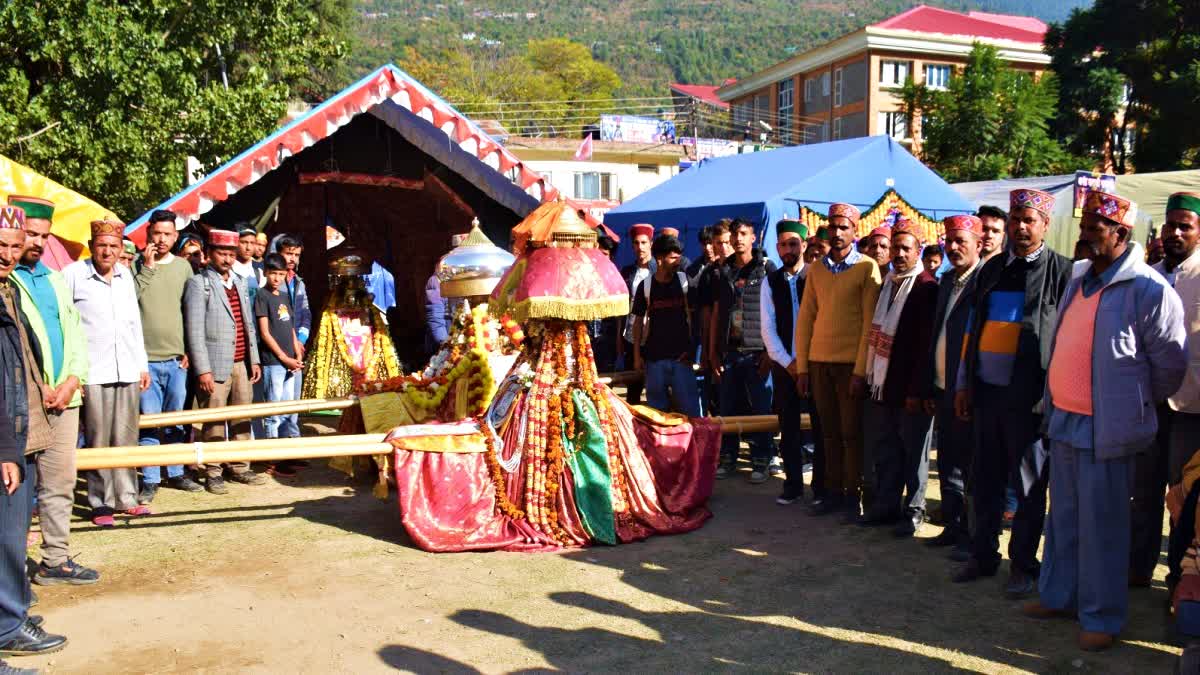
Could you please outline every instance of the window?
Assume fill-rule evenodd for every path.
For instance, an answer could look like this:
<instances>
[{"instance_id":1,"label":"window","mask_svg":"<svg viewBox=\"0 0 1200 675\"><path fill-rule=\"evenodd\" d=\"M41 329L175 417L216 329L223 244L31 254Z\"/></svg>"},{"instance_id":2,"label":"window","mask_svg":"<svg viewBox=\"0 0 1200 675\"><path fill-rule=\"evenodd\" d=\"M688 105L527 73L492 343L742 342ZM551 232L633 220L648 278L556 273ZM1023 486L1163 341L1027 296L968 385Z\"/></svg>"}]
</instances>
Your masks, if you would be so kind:
<instances>
[{"instance_id":1,"label":"window","mask_svg":"<svg viewBox=\"0 0 1200 675\"><path fill-rule=\"evenodd\" d=\"M909 138L909 122L907 116L902 112L896 110L891 112L880 112L878 119L879 126L877 131L881 134L886 134L897 140L905 140Z\"/></svg>"},{"instance_id":2,"label":"window","mask_svg":"<svg viewBox=\"0 0 1200 675\"><path fill-rule=\"evenodd\" d=\"M907 61L901 61L883 60L880 64L880 85L884 87L898 87L903 85L910 75L911 67L911 62Z\"/></svg>"},{"instance_id":3,"label":"window","mask_svg":"<svg viewBox=\"0 0 1200 675\"><path fill-rule=\"evenodd\" d=\"M822 96L826 97L830 96L830 75L827 71L821 75L821 82Z\"/></svg>"},{"instance_id":4,"label":"window","mask_svg":"<svg viewBox=\"0 0 1200 675\"><path fill-rule=\"evenodd\" d=\"M638 171L644 173L658 173L658 164L645 164L639 163L637 166Z\"/></svg>"},{"instance_id":5,"label":"window","mask_svg":"<svg viewBox=\"0 0 1200 675\"><path fill-rule=\"evenodd\" d=\"M825 142L829 140L829 121L822 121L819 128L818 142Z\"/></svg>"},{"instance_id":6,"label":"window","mask_svg":"<svg viewBox=\"0 0 1200 675\"><path fill-rule=\"evenodd\" d=\"M574 174L574 199L612 199L615 192L615 175L607 173L588 172Z\"/></svg>"},{"instance_id":7,"label":"window","mask_svg":"<svg viewBox=\"0 0 1200 675\"><path fill-rule=\"evenodd\" d=\"M733 109L733 117L734 125L740 128L748 123L753 115L752 104L752 102L746 102L734 104Z\"/></svg>"},{"instance_id":8,"label":"window","mask_svg":"<svg viewBox=\"0 0 1200 675\"><path fill-rule=\"evenodd\" d=\"M806 79L804 83L804 100L806 104L811 103L814 97L814 92L817 82L815 79Z\"/></svg>"},{"instance_id":9,"label":"window","mask_svg":"<svg viewBox=\"0 0 1200 675\"><path fill-rule=\"evenodd\" d=\"M789 78L779 82L777 86L777 109L776 126L781 144L792 144L791 128L792 124L793 108L794 80Z\"/></svg>"},{"instance_id":10,"label":"window","mask_svg":"<svg viewBox=\"0 0 1200 675\"><path fill-rule=\"evenodd\" d=\"M927 88L938 90L943 90L947 88L951 74L951 66L942 64L940 65L929 65L925 66L925 83Z\"/></svg>"},{"instance_id":11,"label":"window","mask_svg":"<svg viewBox=\"0 0 1200 675\"><path fill-rule=\"evenodd\" d=\"M834 70L833 81L833 106L838 107L842 106L843 80L843 68L837 68Z\"/></svg>"},{"instance_id":12,"label":"window","mask_svg":"<svg viewBox=\"0 0 1200 675\"><path fill-rule=\"evenodd\" d=\"M842 118L838 117L833 120L833 139L838 140L842 138Z\"/></svg>"}]
</instances>

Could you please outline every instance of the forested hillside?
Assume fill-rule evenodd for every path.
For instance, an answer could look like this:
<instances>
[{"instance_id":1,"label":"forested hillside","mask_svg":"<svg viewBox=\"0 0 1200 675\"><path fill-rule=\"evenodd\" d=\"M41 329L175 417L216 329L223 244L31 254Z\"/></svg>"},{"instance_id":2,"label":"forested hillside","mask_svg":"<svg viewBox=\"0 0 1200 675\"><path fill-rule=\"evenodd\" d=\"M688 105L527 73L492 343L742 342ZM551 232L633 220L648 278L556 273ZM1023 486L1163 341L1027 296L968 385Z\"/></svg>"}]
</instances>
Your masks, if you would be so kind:
<instances>
[{"instance_id":1,"label":"forested hillside","mask_svg":"<svg viewBox=\"0 0 1200 675\"><path fill-rule=\"evenodd\" d=\"M667 82L716 83L745 74L916 5L910 0L623 0L356 0L358 27L351 55L351 66L360 74L388 61L403 62L405 47L411 46L427 56L447 49L470 52L475 60L488 60L521 52L530 38L562 37L587 45L596 59L611 66L623 81L617 97L662 96ZM1090 6L1090 0L932 0L926 3L959 11L973 10L1032 15L1048 21L1063 21L1074 7Z\"/></svg>"}]
</instances>

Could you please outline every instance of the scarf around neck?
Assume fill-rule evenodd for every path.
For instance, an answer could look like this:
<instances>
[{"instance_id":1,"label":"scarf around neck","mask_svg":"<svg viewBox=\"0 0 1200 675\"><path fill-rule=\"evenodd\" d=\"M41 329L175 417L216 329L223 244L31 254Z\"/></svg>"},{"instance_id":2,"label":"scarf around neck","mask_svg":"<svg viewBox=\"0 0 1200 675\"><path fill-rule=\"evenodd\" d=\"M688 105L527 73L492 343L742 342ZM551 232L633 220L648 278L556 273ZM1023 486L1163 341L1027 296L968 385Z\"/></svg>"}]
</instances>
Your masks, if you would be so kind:
<instances>
[{"instance_id":1,"label":"scarf around neck","mask_svg":"<svg viewBox=\"0 0 1200 675\"><path fill-rule=\"evenodd\" d=\"M909 271L898 274L893 270L887 274L876 305L868 338L868 354L866 370L867 381L871 388L872 400L881 401L886 380L894 339L907 298L917 278L923 270L922 264L915 264ZM893 288L897 289L893 299L892 294Z\"/></svg>"}]
</instances>

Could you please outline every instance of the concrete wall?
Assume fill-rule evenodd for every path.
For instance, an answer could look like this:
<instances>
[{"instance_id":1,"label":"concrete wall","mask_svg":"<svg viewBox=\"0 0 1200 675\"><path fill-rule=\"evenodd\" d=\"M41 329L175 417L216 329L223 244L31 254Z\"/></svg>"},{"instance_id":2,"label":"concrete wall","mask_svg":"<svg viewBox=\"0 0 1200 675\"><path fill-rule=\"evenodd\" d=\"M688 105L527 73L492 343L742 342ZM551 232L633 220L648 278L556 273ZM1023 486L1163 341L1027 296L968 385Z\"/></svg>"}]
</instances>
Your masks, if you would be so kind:
<instances>
[{"instance_id":1,"label":"concrete wall","mask_svg":"<svg viewBox=\"0 0 1200 675\"><path fill-rule=\"evenodd\" d=\"M613 174L615 181L613 192L608 198L621 201L627 201L660 184L678 173L678 165L656 164L649 164L652 160L647 159L648 163L641 168L635 163L590 161L528 160L522 159L528 167L545 175L549 172L551 183L569 198L585 198L575 194L575 173L585 173L592 172ZM652 166L654 171L645 170Z\"/></svg>"}]
</instances>

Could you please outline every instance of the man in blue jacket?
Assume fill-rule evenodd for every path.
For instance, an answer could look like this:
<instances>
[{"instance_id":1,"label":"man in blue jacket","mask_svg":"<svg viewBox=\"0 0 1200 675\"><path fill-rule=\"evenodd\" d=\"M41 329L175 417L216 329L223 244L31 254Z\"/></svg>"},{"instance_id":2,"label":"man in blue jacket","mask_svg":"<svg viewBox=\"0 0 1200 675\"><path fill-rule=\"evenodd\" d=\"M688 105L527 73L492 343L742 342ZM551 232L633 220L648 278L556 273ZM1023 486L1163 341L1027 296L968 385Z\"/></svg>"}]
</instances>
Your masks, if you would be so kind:
<instances>
[{"instance_id":1,"label":"man in blue jacket","mask_svg":"<svg viewBox=\"0 0 1200 675\"><path fill-rule=\"evenodd\" d=\"M1028 617L1077 619L1080 625L1079 648L1094 651L1109 647L1123 628L1127 613L1130 534L1130 475L1136 455L1151 448L1157 431L1156 405L1178 390L1187 369L1182 302L1164 279L1144 262L1142 247L1130 241L1137 205L1116 195L1091 191L1085 200L1079 235L1088 259L1077 262L1061 301L1047 376L1047 436L1050 441L1050 513L1046 530L1045 561L1039 581L1040 601L1025 606Z\"/></svg>"}]
</instances>

